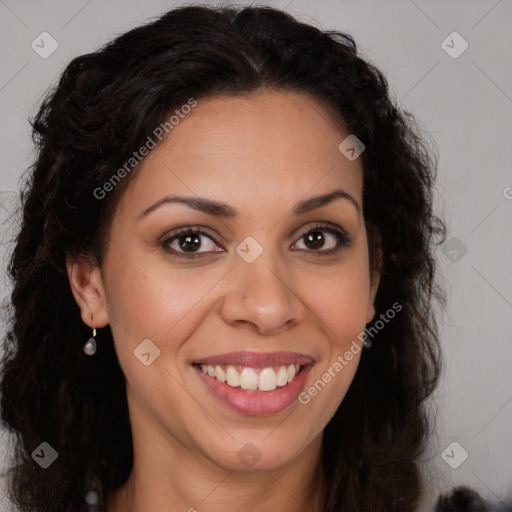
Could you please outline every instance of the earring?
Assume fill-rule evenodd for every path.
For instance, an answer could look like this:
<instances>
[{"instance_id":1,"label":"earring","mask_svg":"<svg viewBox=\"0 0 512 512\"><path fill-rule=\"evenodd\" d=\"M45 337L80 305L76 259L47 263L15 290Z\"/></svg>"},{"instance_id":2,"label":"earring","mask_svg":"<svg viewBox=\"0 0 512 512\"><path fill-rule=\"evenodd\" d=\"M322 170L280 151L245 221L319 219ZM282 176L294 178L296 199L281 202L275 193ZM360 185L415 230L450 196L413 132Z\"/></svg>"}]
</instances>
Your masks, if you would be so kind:
<instances>
[{"instance_id":1,"label":"earring","mask_svg":"<svg viewBox=\"0 0 512 512\"><path fill-rule=\"evenodd\" d=\"M96 350L96 341L95 343L96 330L94 327L92 330L92 337L90 337L83 347L83 352L87 355L91 356L95 354ZM89 318L93 318L91 313L90 315L89 313Z\"/></svg>"}]
</instances>

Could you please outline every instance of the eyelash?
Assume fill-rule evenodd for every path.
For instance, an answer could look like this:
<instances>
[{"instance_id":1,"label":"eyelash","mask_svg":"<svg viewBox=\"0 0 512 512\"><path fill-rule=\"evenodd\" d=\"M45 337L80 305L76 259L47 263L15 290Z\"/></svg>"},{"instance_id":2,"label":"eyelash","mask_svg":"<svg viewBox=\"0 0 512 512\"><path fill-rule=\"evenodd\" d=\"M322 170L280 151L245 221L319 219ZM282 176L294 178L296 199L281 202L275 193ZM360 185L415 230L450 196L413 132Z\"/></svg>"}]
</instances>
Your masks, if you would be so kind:
<instances>
[{"instance_id":1,"label":"eyelash","mask_svg":"<svg viewBox=\"0 0 512 512\"><path fill-rule=\"evenodd\" d=\"M180 252L170 248L170 244L181 235L186 234L199 235L203 235L211 239L216 245L220 245L209 234L201 230L199 226L185 226L173 233L172 236L166 238L160 242L160 246L169 254L173 257L191 259L203 257L212 253L209 251L198 253L188 253ZM332 228L323 224L317 224L301 234L296 241L298 241L310 233L316 231L325 231L335 236L337 240L337 245L334 249L322 250L317 250L312 249L308 250L301 249L302 252L311 252L316 256L324 257L333 255L338 252L344 247L349 246L352 240L345 231Z\"/></svg>"}]
</instances>

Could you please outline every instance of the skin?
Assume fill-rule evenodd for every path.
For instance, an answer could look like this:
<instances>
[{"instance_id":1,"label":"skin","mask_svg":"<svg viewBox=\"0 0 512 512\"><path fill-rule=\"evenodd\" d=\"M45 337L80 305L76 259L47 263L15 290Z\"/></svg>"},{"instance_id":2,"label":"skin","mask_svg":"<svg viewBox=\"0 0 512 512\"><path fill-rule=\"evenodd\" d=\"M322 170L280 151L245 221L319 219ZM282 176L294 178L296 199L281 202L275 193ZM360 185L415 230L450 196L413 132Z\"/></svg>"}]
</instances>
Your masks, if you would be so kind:
<instances>
[{"instance_id":1,"label":"skin","mask_svg":"<svg viewBox=\"0 0 512 512\"><path fill-rule=\"evenodd\" d=\"M259 510L302 511L309 486L315 489L309 510L319 510L320 485L313 484L320 462L322 431L344 397L356 371L360 352L306 405L295 402L281 413L257 416L238 413L226 407L209 392L190 363L196 358L240 350L260 352L292 351L311 355L316 360L303 389L308 389L345 353L375 314L373 305L380 274L370 271L366 233L362 210L362 170L359 158L350 162L337 148L348 133L335 124L323 106L303 93L263 91L248 98L219 97L201 101L173 130L170 135L144 159L122 197L109 232L109 241L102 268L84 261L67 261L70 283L85 324L99 329L110 323L119 360L127 379L127 394L133 435L134 467L126 485L109 498L108 512L139 512L144 510L251 511ZM202 236L200 249L205 256L189 260L172 256L158 242L172 235L177 228L198 224L209 236ZM192 209L183 204L166 203L140 219L139 214L167 194L203 197L226 203L239 212L235 218L222 219ZM310 249L303 235L323 221L345 230L352 241L332 256L318 254L337 245L336 238L324 230L324 243ZM339 187L354 198L360 209L343 197L302 215L291 215L292 208L299 200L327 193ZM248 264L234 251L248 235L254 238L264 250L254 262ZM147 367L132 353L143 339L149 339L161 350L160 356ZM249 469L236 453L250 441L262 458ZM177 238L171 247L179 251Z\"/></svg>"}]
</instances>

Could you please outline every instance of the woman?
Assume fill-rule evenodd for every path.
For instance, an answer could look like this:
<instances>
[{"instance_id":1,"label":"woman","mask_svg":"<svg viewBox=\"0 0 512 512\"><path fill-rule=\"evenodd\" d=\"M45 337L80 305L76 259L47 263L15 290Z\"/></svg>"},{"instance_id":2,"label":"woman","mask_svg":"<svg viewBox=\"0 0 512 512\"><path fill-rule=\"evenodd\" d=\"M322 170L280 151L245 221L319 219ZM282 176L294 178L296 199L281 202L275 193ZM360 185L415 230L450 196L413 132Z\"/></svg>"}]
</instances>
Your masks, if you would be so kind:
<instances>
[{"instance_id":1,"label":"woman","mask_svg":"<svg viewBox=\"0 0 512 512\"><path fill-rule=\"evenodd\" d=\"M32 123L39 152L23 200L23 221L11 262L13 316L3 363L1 418L12 434L16 452L10 479L11 500L24 511L106 510L112 512L167 510L407 511L416 509L423 492L418 460L427 443L430 425L423 405L437 384L441 364L434 303L446 301L435 280L434 245L445 240L445 225L431 210L435 160L410 116L395 106L382 73L360 56L350 35L321 31L271 7L221 8L190 6L172 10L155 21L121 35L98 51L72 60Z\"/></svg>"}]
</instances>

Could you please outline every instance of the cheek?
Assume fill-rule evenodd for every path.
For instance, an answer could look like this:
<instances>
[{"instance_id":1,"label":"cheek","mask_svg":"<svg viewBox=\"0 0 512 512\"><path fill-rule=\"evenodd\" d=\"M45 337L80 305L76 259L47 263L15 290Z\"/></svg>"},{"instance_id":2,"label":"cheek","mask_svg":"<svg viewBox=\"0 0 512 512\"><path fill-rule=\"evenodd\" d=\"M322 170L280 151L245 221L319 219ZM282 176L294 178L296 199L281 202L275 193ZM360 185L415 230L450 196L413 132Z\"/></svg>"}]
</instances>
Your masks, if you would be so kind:
<instances>
[{"instance_id":1,"label":"cheek","mask_svg":"<svg viewBox=\"0 0 512 512\"><path fill-rule=\"evenodd\" d=\"M369 305L369 291L367 286L363 283L354 279L347 279L333 285L330 292L332 299L323 305L326 316L331 319L329 325L332 330L329 336L332 348L338 351L343 350L346 345L357 337L365 329L367 313Z\"/></svg>"},{"instance_id":2,"label":"cheek","mask_svg":"<svg viewBox=\"0 0 512 512\"><path fill-rule=\"evenodd\" d=\"M354 378L361 357L362 343L359 337L365 328L368 309L370 306L370 280L365 248L360 249L336 269L336 273L318 272L313 284L303 295L308 298L309 306L317 318L316 326L323 331L325 341L322 361L312 371L308 380L308 385L300 401L311 413L315 419L315 424L324 426L330 419L343 399Z\"/></svg>"},{"instance_id":3,"label":"cheek","mask_svg":"<svg viewBox=\"0 0 512 512\"><path fill-rule=\"evenodd\" d=\"M365 260L363 258L362 263L355 262L341 266L334 272L318 272L314 278L303 284L302 296L311 310L317 318L319 328L323 330L331 345L332 350L344 350L344 346L359 335L365 329L368 310L371 306L370 299L370 283L367 266L363 264Z\"/></svg>"},{"instance_id":4,"label":"cheek","mask_svg":"<svg viewBox=\"0 0 512 512\"><path fill-rule=\"evenodd\" d=\"M354 357L350 362L343 359L339 360L336 354L330 362L320 368L316 368L303 392L298 397L298 401L304 408L302 416L312 418L315 427L311 429L318 433L326 426L342 402L352 382L357 369L360 353L352 356Z\"/></svg>"},{"instance_id":5,"label":"cheek","mask_svg":"<svg viewBox=\"0 0 512 512\"><path fill-rule=\"evenodd\" d=\"M299 396L299 401L311 415L317 428L323 428L333 416L346 394L356 373L363 348L361 340L358 336L364 331L366 324L366 315L369 302L368 280L365 272L349 274L332 281L326 288L327 292L323 293L319 286L314 294L310 292L310 298L315 304L314 312L318 319L317 326L324 332L323 358L312 370L308 379L308 384L301 396Z\"/></svg>"},{"instance_id":6,"label":"cheek","mask_svg":"<svg viewBox=\"0 0 512 512\"><path fill-rule=\"evenodd\" d=\"M117 324L132 337L139 339L151 338L166 344L168 339L180 339L184 337L191 322L200 315L202 302L205 296L222 278L222 272L202 272L192 269L173 270L171 265L163 263L152 264L147 262L143 264L133 259L125 262L122 269L113 269L108 275L106 293L112 322Z\"/></svg>"}]
</instances>

